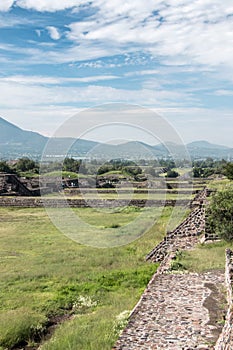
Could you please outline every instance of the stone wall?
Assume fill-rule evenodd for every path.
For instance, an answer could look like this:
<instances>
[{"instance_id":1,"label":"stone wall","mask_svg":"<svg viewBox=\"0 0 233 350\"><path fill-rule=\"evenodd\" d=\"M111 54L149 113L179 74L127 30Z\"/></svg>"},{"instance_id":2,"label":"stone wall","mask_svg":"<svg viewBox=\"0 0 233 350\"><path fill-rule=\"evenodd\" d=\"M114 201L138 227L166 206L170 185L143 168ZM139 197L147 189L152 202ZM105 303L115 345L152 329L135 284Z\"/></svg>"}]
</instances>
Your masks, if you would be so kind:
<instances>
[{"instance_id":1,"label":"stone wall","mask_svg":"<svg viewBox=\"0 0 233 350\"><path fill-rule=\"evenodd\" d=\"M232 290L233 284L233 251L227 248L226 253L226 267L225 271L226 285L227 293L228 309L224 326L221 334L215 346L215 350L229 350L233 349L233 299L232 301L233 293L233 288Z\"/></svg>"},{"instance_id":2,"label":"stone wall","mask_svg":"<svg viewBox=\"0 0 233 350\"><path fill-rule=\"evenodd\" d=\"M194 243L198 241L200 235L205 232L205 205L207 202L207 198L211 192L209 189L205 188L201 191L199 191L189 206L193 209L189 215L176 229L172 231L167 233L163 240L147 255L146 260L149 260L153 262L159 262L163 261L167 254L171 252L175 252L180 249L189 249L190 245L192 246Z\"/></svg>"},{"instance_id":3,"label":"stone wall","mask_svg":"<svg viewBox=\"0 0 233 350\"><path fill-rule=\"evenodd\" d=\"M172 206L190 206L190 200L168 200L164 201L160 200L131 200L130 202L127 200L118 200L117 202L113 199L103 200L105 199L88 199L88 203L83 199L64 199L60 198L22 197L16 196L14 197L0 196L0 206L9 207L31 207L33 208L46 206L47 207L68 207L66 206L75 207L91 207L89 206L98 207L115 207L134 206L143 208L144 206L149 207Z\"/></svg>"},{"instance_id":4,"label":"stone wall","mask_svg":"<svg viewBox=\"0 0 233 350\"><path fill-rule=\"evenodd\" d=\"M170 252L175 252L179 249L184 249L189 247L189 245L193 243L193 238L196 242L197 239L205 229L205 211L204 206L201 205L200 207L195 207L189 215L176 229L172 231L167 233L162 242L161 242L147 255L146 260L149 260L153 262L159 262L163 261L167 254L172 253Z\"/></svg>"},{"instance_id":5,"label":"stone wall","mask_svg":"<svg viewBox=\"0 0 233 350\"><path fill-rule=\"evenodd\" d=\"M51 207L64 207L68 206L73 207L108 207L117 206L122 207L127 206L146 207L177 206L181 206L193 208L200 204L200 198L206 197L207 193L206 189L198 192L194 199L191 203L189 199L182 200L178 199L177 200L171 199L158 200L134 199L130 201L121 199L118 200L114 199L88 199L88 202L81 198L79 199L74 199L70 198L66 199L62 199L62 197L53 198L39 197L32 197L10 196L0 196L0 206L9 207L44 207L42 206Z\"/></svg>"}]
</instances>

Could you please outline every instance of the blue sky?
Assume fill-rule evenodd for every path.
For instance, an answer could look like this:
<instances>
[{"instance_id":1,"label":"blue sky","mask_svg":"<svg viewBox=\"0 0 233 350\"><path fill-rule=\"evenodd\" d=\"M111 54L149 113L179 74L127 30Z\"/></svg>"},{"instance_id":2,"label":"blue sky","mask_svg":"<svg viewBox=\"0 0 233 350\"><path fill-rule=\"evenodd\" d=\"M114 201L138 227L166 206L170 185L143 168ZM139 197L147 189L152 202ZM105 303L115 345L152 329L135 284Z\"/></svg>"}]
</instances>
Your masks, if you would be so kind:
<instances>
[{"instance_id":1,"label":"blue sky","mask_svg":"<svg viewBox=\"0 0 233 350\"><path fill-rule=\"evenodd\" d=\"M51 136L55 129L71 116L83 109L110 102L132 103L155 110L172 124L185 142L204 139L216 143L232 146L233 120L233 6L232 0L136 0L132 1L120 0L95 0L91 1L75 0L0 0L0 116L25 129L32 130Z\"/></svg>"}]
</instances>

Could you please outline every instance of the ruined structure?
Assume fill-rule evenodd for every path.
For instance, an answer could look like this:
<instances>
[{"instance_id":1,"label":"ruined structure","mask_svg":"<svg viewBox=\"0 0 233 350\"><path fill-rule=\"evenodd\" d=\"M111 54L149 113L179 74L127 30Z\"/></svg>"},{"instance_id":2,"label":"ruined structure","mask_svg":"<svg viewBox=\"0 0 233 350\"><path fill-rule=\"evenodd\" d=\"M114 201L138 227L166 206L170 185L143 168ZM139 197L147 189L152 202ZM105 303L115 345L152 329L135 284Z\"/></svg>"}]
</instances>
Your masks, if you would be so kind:
<instances>
[{"instance_id":1,"label":"ruined structure","mask_svg":"<svg viewBox=\"0 0 233 350\"><path fill-rule=\"evenodd\" d=\"M163 241L147 255L147 261L162 262L130 315L128 324L122 332L113 349L118 350L153 350L158 349L175 350L190 350L194 349L229 350L233 349L233 253L230 249L226 250L226 263L225 274L221 271L210 271L203 274L179 272L173 272L170 267L178 249L188 249L193 247L198 241L200 234L204 232L205 226L205 215L204 204L209 191L205 189L194 199L196 205L186 220L173 231L168 233ZM227 292L228 311L223 309L225 297L224 284Z\"/></svg>"},{"instance_id":2,"label":"ruined structure","mask_svg":"<svg viewBox=\"0 0 233 350\"><path fill-rule=\"evenodd\" d=\"M30 184L30 182L26 180L24 181L13 174L0 173L0 195L4 196L11 195L32 196L36 196L40 194L39 188L39 184L36 180L36 186L34 185L33 187L33 179Z\"/></svg>"},{"instance_id":3,"label":"ruined structure","mask_svg":"<svg viewBox=\"0 0 233 350\"><path fill-rule=\"evenodd\" d=\"M146 256L146 260L149 260L153 262L159 262L163 261L166 256L171 252L175 253L178 249L186 249L192 246L198 242L199 238L205 231L205 206L207 198L211 192L205 188L197 194L191 204L193 208L188 217L177 227L172 231L167 233L162 242L161 242Z\"/></svg>"}]
</instances>

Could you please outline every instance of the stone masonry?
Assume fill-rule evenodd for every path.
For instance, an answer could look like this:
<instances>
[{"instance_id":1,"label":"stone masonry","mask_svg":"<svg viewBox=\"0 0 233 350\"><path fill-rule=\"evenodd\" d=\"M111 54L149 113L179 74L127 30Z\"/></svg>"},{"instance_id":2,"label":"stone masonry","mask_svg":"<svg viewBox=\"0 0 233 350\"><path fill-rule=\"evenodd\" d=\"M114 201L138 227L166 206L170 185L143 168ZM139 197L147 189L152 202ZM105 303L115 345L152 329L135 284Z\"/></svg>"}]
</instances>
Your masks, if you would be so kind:
<instances>
[{"instance_id":1,"label":"stone masonry","mask_svg":"<svg viewBox=\"0 0 233 350\"><path fill-rule=\"evenodd\" d=\"M153 262L162 262L168 253L175 252L180 249L189 249L193 247L199 240L201 234L205 232L205 205L207 202L207 198L211 192L206 188L205 188L197 194L190 205L193 209L187 218L177 227L172 231L167 233L162 242L161 242L146 256L146 260L149 260Z\"/></svg>"},{"instance_id":2,"label":"stone masonry","mask_svg":"<svg viewBox=\"0 0 233 350\"><path fill-rule=\"evenodd\" d=\"M227 250L226 254L226 268L225 277L223 271L212 271L200 274L194 273L170 273L170 267L171 261L175 256L179 241L185 240L184 245L192 238L188 248L194 246L198 239L198 234L204 227L204 212L202 206L196 208L184 222L175 230L177 234L167 239L169 243L165 250L160 243L148 256L148 260L157 261L162 261L159 267L149 283L141 298L131 313L128 324L121 334L113 349L118 350L153 350L157 349L178 350L206 349L233 350L233 329L232 325L233 317L232 303L233 265L233 251ZM224 327L223 327L226 311L223 307L225 300L224 283L225 279L228 296L228 310ZM198 219L198 225L194 227L195 221L195 214L200 214L201 219ZM188 228L196 232L188 236ZM205 195L201 200L205 200Z\"/></svg>"},{"instance_id":3,"label":"stone masonry","mask_svg":"<svg viewBox=\"0 0 233 350\"><path fill-rule=\"evenodd\" d=\"M161 349L172 350L213 349L216 342L221 331L222 325L218 322L223 319L223 314L216 315L216 310L221 309L219 304L224 296L220 293L224 282L224 275L222 272L216 273L210 272L202 274L173 274L157 272L152 279L136 307L131 314L128 325L123 331L113 349L118 350L150 350Z\"/></svg>"},{"instance_id":4,"label":"stone masonry","mask_svg":"<svg viewBox=\"0 0 233 350\"><path fill-rule=\"evenodd\" d=\"M190 214L176 229L171 232L168 232L164 239L147 255L146 260L149 260L153 262L162 262L165 256L171 252L174 252L180 249L191 248L194 244L198 242L200 235L204 232L205 228L205 210L203 206L201 206L194 209Z\"/></svg>"},{"instance_id":5,"label":"stone masonry","mask_svg":"<svg viewBox=\"0 0 233 350\"><path fill-rule=\"evenodd\" d=\"M228 310L226 316L226 320L221 334L216 344L215 349L216 350L232 350L233 348L233 253L230 249L226 249L226 267L225 272L226 284L227 292Z\"/></svg>"}]
</instances>

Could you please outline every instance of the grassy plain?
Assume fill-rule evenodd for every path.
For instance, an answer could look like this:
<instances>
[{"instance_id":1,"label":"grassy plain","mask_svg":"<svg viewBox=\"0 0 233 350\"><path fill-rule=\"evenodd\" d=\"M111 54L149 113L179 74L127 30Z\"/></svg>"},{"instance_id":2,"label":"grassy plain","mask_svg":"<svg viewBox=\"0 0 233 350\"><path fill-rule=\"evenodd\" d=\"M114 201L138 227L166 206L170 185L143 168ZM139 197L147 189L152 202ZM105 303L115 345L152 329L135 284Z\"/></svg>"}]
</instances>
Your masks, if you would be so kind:
<instances>
[{"instance_id":1,"label":"grassy plain","mask_svg":"<svg viewBox=\"0 0 233 350\"><path fill-rule=\"evenodd\" d=\"M0 208L0 329L0 350L10 349L16 344L21 344L22 348L26 343L32 346L43 335L51 320L66 314L71 318L58 326L51 339L44 341L40 348L42 350L110 350L118 336L120 325L116 317L133 308L151 277L156 270L157 265L145 262L145 256L164 236L166 229L172 230L179 223L184 213L183 207L179 209L167 228L172 208L166 206L152 228L138 240L124 246L105 249L101 249L85 246L72 241L56 229L50 221L44 209L38 209ZM224 250L230 245L223 242L206 245L199 245L195 250L183 253L179 256L179 263L182 268L188 271L199 271L223 268L225 263ZM111 217L95 210L90 208L74 209L75 212L90 224L103 229L112 228L126 225L137 217L141 209L131 207L114 213ZM225 180L221 183L213 182L211 186L216 189L227 184ZM57 209L59 216L65 215L62 209ZM151 212L147 208L144 215L152 216ZM172 198L174 194L166 194ZM106 199L110 198L106 192ZM162 194L157 194L157 199Z\"/></svg>"},{"instance_id":2,"label":"grassy plain","mask_svg":"<svg viewBox=\"0 0 233 350\"><path fill-rule=\"evenodd\" d=\"M0 208L0 265L1 270L0 283L0 349L8 349L24 341L33 345L35 335L39 337L45 329L49 319L55 316L67 314L73 315L72 320L66 322L56 331L54 337L41 349L74 349L110 349L117 337L116 316L125 310L132 309L146 285L155 271L157 266L145 262L145 256L163 237L172 208L165 208L160 218L147 234L138 240L126 246L116 248L102 249L87 247L74 242L63 235L52 225L43 209ZM93 209L82 209L82 215L88 218L98 226L109 224L104 216ZM132 209L123 212L115 213L110 222L117 222L126 223L138 215L138 208Z\"/></svg>"}]
</instances>

